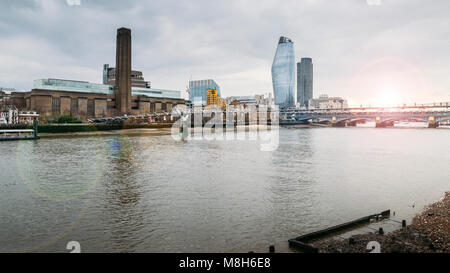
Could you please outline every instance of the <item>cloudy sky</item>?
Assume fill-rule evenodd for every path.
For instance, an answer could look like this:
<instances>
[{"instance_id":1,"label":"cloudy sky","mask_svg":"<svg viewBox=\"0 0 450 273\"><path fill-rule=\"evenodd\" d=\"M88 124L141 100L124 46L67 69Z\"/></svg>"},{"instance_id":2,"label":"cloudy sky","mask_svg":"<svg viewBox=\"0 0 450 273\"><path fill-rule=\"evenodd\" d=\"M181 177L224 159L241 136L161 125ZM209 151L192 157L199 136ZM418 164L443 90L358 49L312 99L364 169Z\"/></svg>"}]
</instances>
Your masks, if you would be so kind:
<instances>
[{"instance_id":1,"label":"cloudy sky","mask_svg":"<svg viewBox=\"0 0 450 273\"><path fill-rule=\"evenodd\" d=\"M155 88L185 90L188 80L214 78L221 87L223 96L256 94L272 92L270 71L279 36L287 36L294 41L296 59L311 57L314 63L314 92L316 96L323 93L347 98L352 105L365 104L450 101L450 0L279 0L223 0L162 1L122 0L0 0L0 86L26 90L31 88L33 79L56 78L82 80L98 83L102 82L102 64L107 63L114 65L116 29L122 26L132 28L133 46L133 68L142 71Z\"/></svg>"}]
</instances>

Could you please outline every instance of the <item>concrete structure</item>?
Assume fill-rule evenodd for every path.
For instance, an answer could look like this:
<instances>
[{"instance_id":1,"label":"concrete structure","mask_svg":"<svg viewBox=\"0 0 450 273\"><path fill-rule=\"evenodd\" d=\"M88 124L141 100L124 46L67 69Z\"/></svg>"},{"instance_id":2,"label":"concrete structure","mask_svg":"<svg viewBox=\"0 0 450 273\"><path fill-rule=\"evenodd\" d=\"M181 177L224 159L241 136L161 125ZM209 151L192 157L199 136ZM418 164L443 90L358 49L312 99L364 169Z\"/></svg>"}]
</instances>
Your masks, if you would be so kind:
<instances>
[{"instance_id":1,"label":"concrete structure","mask_svg":"<svg viewBox=\"0 0 450 273\"><path fill-rule=\"evenodd\" d=\"M301 58L301 62L297 63L297 101L300 107L308 107L309 103L309 100L313 98L313 64L311 58Z\"/></svg>"},{"instance_id":2,"label":"concrete structure","mask_svg":"<svg viewBox=\"0 0 450 273\"><path fill-rule=\"evenodd\" d=\"M185 104L181 96L181 91L154 89L138 84L143 77L141 72L135 73L139 79L133 86L131 63L131 33L129 29L122 28L117 30L116 69L112 70L107 66L103 67L114 76L114 80L109 78L114 84L98 84L81 81L54 79L42 79L34 81L33 89L28 92L12 92L8 101L20 110L37 111L42 119L56 118L62 115L72 115L84 119L96 117L116 116L126 114L136 115L171 111L172 107L178 104ZM103 81L108 80L108 73L103 77Z\"/></svg>"},{"instance_id":3,"label":"concrete structure","mask_svg":"<svg viewBox=\"0 0 450 273\"><path fill-rule=\"evenodd\" d=\"M272 71L272 79L274 96L275 100L275 104L282 108L291 107L295 106L295 60L293 44L292 40L286 37L280 37L278 45L272 66L271 73Z\"/></svg>"},{"instance_id":4,"label":"concrete structure","mask_svg":"<svg viewBox=\"0 0 450 273\"><path fill-rule=\"evenodd\" d=\"M205 105L206 105L206 92L210 89L217 90L217 94L219 98L221 95L220 87L215 81L211 79L206 79L208 80L194 80L189 82L189 88L190 96L189 98L194 105L200 104Z\"/></svg>"},{"instance_id":5,"label":"concrete structure","mask_svg":"<svg viewBox=\"0 0 450 273\"><path fill-rule=\"evenodd\" d=\"M310 108L321 109L343 109L348 108L348 104L346 100L340 97L328 97L328 95L324 94L317 99L310 99L306 105L306 106Z\"/></svg>"}]
</instances>

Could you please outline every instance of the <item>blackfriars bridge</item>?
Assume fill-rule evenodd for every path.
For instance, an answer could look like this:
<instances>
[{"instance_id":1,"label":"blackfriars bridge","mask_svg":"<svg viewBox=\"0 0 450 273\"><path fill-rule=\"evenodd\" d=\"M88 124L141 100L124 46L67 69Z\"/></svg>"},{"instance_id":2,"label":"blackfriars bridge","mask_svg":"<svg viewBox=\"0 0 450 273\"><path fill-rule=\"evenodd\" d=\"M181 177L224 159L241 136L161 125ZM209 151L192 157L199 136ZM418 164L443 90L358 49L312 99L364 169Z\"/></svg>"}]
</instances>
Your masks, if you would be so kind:
<instances>
[{"instance_id":1,"label":"blackfriars bridge","mask_svg":"<svg viewBox=\"0 0 450 273\"><path fill-rule=\"evenodd\" d=\"M183 120L195 126L203 126L211 120L224 125L229 124L243 124L247 125L256 124L273 124L274 119L279 120L279 125L316 124L320 123L325 124L329 124L334 127L339 127L356 126L358 123L375 122L377 128L389 127L393 126L395 122L399 121L418 122L427 122L429 128L437 128L439 125L450 124L450 102L443 103L426 104L407 106L407 105L392 107L360 107L340 109L294 109L296 108L276 110L272 107L268 106L234 107L227 107L227 109L196 107L192 108L172 109L172 117L176 118L182 116ZM218 114L222 116L219 118L213 118Z\"/></svg>"},{"instance_id":2,"label":"blackfriars bridge","mask_svg":"<svg viewBox=\"0 0 450 273\"><path fill-rule=\"evenodd\" d=\"M393 107L363 107L340 109L314 109L310 110L294 109L284 109L280 110L280 125L316 123L329 123L334 127L356 126L357 123L363 123L367 121L371 121L376 123L376 127L386 127L393 126L394 122L399 121L422 122L428 122L428 127L433 128L439 127L439 124L450 123L450 102L444 102L444 103L406 105Z\"/></svg>"}]
</instances>

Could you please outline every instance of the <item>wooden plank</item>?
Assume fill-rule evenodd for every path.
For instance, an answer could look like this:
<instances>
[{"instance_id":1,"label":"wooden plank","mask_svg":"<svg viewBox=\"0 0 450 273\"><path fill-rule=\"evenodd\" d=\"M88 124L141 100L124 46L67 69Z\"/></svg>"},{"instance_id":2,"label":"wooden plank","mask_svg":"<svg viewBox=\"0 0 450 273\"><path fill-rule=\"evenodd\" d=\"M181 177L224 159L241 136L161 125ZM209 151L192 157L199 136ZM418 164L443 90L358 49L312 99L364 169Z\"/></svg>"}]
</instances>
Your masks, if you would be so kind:
<instances>
[{"instance_id":1,"label":"wooden plank","mask_svg":"<svg viewBox=\"0 0 450 273\"><path fill-rule=\"evenodd\" d=\"M390 210L386 210L378 214L375 214L364 217L348 222L328 228L307 234L297 237L293 239L289 240L289 245L292 246L297 247L302 250L309 252L314 252L314 247L308 244L309 241L327 236L363 224L370 223L371 219L376 219L380 216L384 218L390 215Z\"/></svg>"},{"instance_id":2,"label":"wooden plank","mask_svg":"<svg viewBox=\"0 0 450 273\"><path fill-rule=\"evenodd\" d=\"M294 239L290 239L292 240L289 240L289 245L297 248L309 253L317 253L318 251L318 249L310 245Z\"/></svg>"}]
</instances>

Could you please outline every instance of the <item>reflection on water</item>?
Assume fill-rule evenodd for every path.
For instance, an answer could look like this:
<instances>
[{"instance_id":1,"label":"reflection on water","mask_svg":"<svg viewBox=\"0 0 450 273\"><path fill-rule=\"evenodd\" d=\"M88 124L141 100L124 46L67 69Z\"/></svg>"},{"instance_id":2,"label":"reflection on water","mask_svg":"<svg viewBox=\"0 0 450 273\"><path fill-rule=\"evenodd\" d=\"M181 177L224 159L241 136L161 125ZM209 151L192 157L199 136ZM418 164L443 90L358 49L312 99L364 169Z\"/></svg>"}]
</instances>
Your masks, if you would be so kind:
<instances>
[{"instance_id":1,"label":"reflection on water","mask_svg":"<svg viewBox=\"0 0 450 273\"><path fill-rule=\"evenodd\" d=\"M177 142L169 136L134 136L119 135L102 137L43 139L37 141L0 143L0 206L0 251L33 251L66 252L66 242L74 240L80 242L84 252L188 252L265 251L269 244L281 245L281 250L287 250L287 239L308 232L386 209L395 210L397 216L409 219L425 205L440 198L445 190L449 190L450 130L398 129L348 129L321 128L317 129L281 129L278 149L273 152L263 152L257 140L202 141L198 140Z\"/></svg>"}]
</instances>

